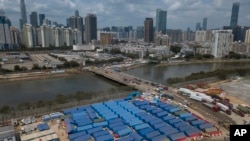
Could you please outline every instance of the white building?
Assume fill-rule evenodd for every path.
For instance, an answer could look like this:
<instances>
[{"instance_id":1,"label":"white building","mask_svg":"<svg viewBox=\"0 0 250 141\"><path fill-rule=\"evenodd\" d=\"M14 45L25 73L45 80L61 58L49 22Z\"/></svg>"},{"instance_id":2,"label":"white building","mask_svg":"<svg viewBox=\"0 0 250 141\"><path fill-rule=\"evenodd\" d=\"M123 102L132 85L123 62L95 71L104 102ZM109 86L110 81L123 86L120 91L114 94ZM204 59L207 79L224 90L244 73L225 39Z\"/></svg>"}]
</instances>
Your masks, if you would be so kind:
<instances>
[{"instance_id":1,"label":"white building","mask_svg":"<svg viewBox=\"0 0 250 141\"><path fill-rule=\"evenodd\" d=\"M206 30L202 30L200 31L196 31L195 34L195 41L200 43L205 42L211 41L212 35L212 31L209 30L205 31Z\"/></svg>"},{"instance_id":2,"label":"white building","mask_svg":"<svg viewBox=\"0 0 250 141\"><path fill-rule=\"evenodd\" d=\"M24 24L23 27L23 43L26 47L30 48L34 47L33 38L32 25L30 24Z\"/></svg>"},{"instance_id":3,"label":"white building","mask_svg":"<svg viewBox=\"0 0 250 141\"><path fill-rule=\"evenodd\" d=\"M246 29L245 42L246 44L250 44L250 29L248 29L247 31Z\"/></svg>"},{"instance_id":4,"label":"white building","mask_svg":"<svg viewBox=\"0 0 250 141\"><path fill-rule=\"evenodd\" d=\"M50 26L48 26L44 24L45 25L43 25L39 28L41 28L41 35L42 47L49 47L51 44L51 30Z\"/></svg>"},{"instance_id":5,"label":"white building","mask_svg":"<svg viewBox=\"0 0 250 141\"><path fill-rule=\"evenodd\" d=\"M232 30L213 30L212 33L212 45L213 43L212 48L212 56L213 54L215 58L220 58L228 54L231 48L231 45L233 41L233 37Z\"/></svg>"}]
</instances>

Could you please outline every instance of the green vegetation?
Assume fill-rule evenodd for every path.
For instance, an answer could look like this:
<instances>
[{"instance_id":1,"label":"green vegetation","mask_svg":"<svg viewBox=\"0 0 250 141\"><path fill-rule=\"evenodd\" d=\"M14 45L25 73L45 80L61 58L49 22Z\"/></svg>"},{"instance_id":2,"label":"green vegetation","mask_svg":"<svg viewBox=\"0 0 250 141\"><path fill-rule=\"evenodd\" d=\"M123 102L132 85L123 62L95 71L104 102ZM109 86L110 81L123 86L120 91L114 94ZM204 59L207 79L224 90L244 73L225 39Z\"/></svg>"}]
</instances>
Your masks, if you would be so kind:
<instances>
[{"instance_id":1,"label":"green vegetation","mask_svg":"<svg viewBox=\"0 0 250 141\"><path fill-rule=\"evenodd\" d=\"M113 55L117 54L121 54L121 52L119 48L113 48L110 50L110 54L114 54Z\"/></svg>"},{"instance_id":2,"label":"green vegetation","mask_svg":"<svg viewBox=\"0 0 250 141\"><path fill-rule=\"evenodd\" d=\"M139 55L138 54L130 53L123 53L123 55L132 59L139 59Z\"/></svg>"},{"instance_id":3,"label":"green vegetation","mask_svg":"<svg viewBox=\"0 0 250 141\"><path fill-rule=\"evenodd\" d=\"M186 77L182 78L177 77L175 78L169 78L167 81L168 84L174 84L182 82L195 80L207 78L212 77L217 77L222 80L226 79L231 75L236 75L243 76L250 75L250 68L241 68L243 69L239 69L225 70L221 69L209 72L204 72L202 71L197 73L193 73L190 75Z\"/></svg>"},{"instance_id":4,"label":"green vegetation","mask_svg":"<svg viewBox=\"0 0 250 141\"><path fill-rule=\"evenodd\" d=\"M187 60L191 59L200 60L212 59L215 57L213 55L207 54L200 54L196 53L195 55L191 54L185 56L186 61Z\"/></svg>"},{"instance_id":5,"label":"green vegetation","mask_svg":"<svg viewBox=\"0 0 250 141\"><path fill-rule=\"evenodd\" d=\"M241 55L234 52L228 52L230 53L223 58L228 59L240 59L247 58L247 56L245 55Z\"/></svg>"},{"instance_id":6,"label":"green vegetation","mask_svg":"<svg viewBox=\"0 0 250 141\"><path fill-rule=\"evenodd\" d=\"M115 62L122 62L123 60L123 58L112 58L108 60L96 60L94 61L86 60L86 65L98 65L107 64Z\"/></svg>"},{"instance_id":7,"label":"green vegetation","mask_svg":"<svg viewBox=\"0 0 250 141\"><path fill-rule=\"evenodd\" d=\"M180 46L172 45L170 47L170 51L171 51L176 54L180 52L181 51L181 47Z\"/></svg>"}]
</instances>

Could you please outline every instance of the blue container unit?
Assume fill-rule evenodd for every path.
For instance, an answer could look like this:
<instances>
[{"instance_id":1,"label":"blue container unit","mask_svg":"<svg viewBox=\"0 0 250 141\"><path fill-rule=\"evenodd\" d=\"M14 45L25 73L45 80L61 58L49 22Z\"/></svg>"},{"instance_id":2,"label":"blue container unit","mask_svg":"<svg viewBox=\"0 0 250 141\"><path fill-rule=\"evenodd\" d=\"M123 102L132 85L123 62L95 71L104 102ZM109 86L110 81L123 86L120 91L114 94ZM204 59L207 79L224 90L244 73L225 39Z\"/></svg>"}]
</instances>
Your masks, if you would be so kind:
<instances>
[{"instance_id":1,"label":"blue container unit","mask_svg":"<svg viewBox=\"0 0 250 141\"><path fill-rule=\"evenodd\" d=\"M146 134L150 132L155 131L153 128L149 127L147 128L145 128L137 131L141 136L145 136Z\"/></svg>"},{"instance_id":2,"label":"blue container unit","mask_svg":"<svg viewBox=\"0 0 250 141\"><path fill-rule=\"evenodd\" d=\"M104 129L101 127L93 127L95 128L88 129L87 132L89 134L91 134L95 132L102 131Z\"/></svg>"},{"instance_id":3,"label":"blue container unit","mask_svg":"<svg viewBox=\"0 0 250 141\"><path fill-rule=\"evenodd\" d=\"M120 130L116 132L119 137L122 137L127 135L131 133L132 132L130 128L129 130L128 126L127 128Z\"/></svg>"},{"instance_id":4,"label":"blue container unit","mask_svg":"<svg viewBox=\"0 0 250 141\"><path fill-rule=\"evenodd\" d=\"M72 141L82 141L91 140L93 138L88 134L81 136L71 140Z\"/></svg>"},{"instance_id":5,"label":"blue container unit","mask_svg":"<svg viewBox=\"0 0 250 141\"><path fill-rule=\"evenodd\" d=\"M169 114L165 111L161 111L163 112L156 113L156 116L160 118L161 118L168 115Z\"/></svg>"},{"instance_id":6,"label":"blue container unit","mask_svg":"<svg viewBox=\"0 0 250 141\"><path fill-rule=\"evenodd\" d=\"M156 124L164 122L164 121L158 118L155 119L148 122L151 126L152 126Z\"/></svg>"},{"instance_id":7,"label":"blue container unit","mask_svg":"<svg viewBox=\"0 0 250 141\"><path fill-rule=\"evenodd\" d=\"M151 138L161 135L162 134L158 131L152 131L154 132L150 132L145 135L145 138L149 140L151 140Z\"/></svg>"},{"instance_id":8,"label":"blue container unit","mask_svg":"<svg viewBox=\"0 0 250 141\"><path fill-rule=\"evenodd\" d=\"M186 125L188 126L184 126L178 127L179 131L183 131L182 132L194 129L194 127L190 125Z\"/></svg>"},{"instance_id":9,"label":"blue container unit","mask_svg":"<svg viewBox=\"0 0 250 141\"><path fill-rule=\"evenodd\" d=\"M80 137L86 135L86 132L85 131L81 131L81 132L70 134L68 135L68 139L71 141L72 140Z\"/></svg>"},{"instance_id":10,"label":"blue container unit","mask_svg":"<svg viewBox=\"0 0 250 141\"><path fill-rule=\"evenodd\" d=\"M47 123L41 123L43 124L38 124L37 127L38 130L41 131L47 130L50 129L50 128Z\"/></svg>"},{"instance_id":11,"label":"blue container unit","mask_svg":"<svg viewBox=\"0 0 250 141\"><path fill-rule=\"evenodd\" d=\"M163 117L163 119L166 123L167 122L170 120L176 119L177 118L173 115L169 115L165 117Z\"/></svg>"},{"instance_id":12,"label":"blue container unit","mask_svg":"<svg viewBox=\"0 0 250 141\"><path fill-rule=\"evenodd\" d=\"M167 122L171 125L175 125L174 124L184 121L178 118L175 119L170 120Z\"/></svg>"},{"instance_id":13,"label":"blue container unit","mask_svg":"<svg viewBox=\"0 0 250 141\"><path fill-rule=\"evenodd\" d=\"M121 130L128 128L126 125L120 125L122 126L117 126L110 128L112 131L116 133Z\"/></svg>"},{"instance_id":14,"label":"blue container unit","mask_svg":"<svg viewBox=\"0 0 250 141\"><path fill-rule=\"evenodd\" d=\"M66 125L66 131L69 135L69 133L73 133L77 131L76 130L74 127L74 125L73 125L69 123L69 124Z\"/></svg>"},{"instance_id":15,"label":"blue container unit","mask_svg":"<svg viewBox=\"0 0 250 141\"><path fill-rule=\"evenodd\" d=\"M130 135L125 137L124 137L117 140L118 141L134 141L135 139Z\"/></svg>"},{"instance_id":16,"label":"blue container unit","mask_svg":"<svg viewBox=\"0 0 250 141\"><path fill-rule=\"evenodd\" d=\"M162 123L158 123L154 125L153 126L154 129L158 129L162 127L169 126L169 125L164 122L160 122Z\"/></svg>"},{"instance_id":17,"label":"blue container unit","mask_svg":"<svg viewBox=\"0 0 250 141\"><path fill-rule=\"evenodd\" d=\"M181 108L176 107L176 108L169 109L168 111L169 113L173 113L181 110L179 109Z\"/></svg>"},{"instance_id":18,"label":"blue container unit","mask_svg":"<svg viewBox=\"0 0 250 141\"><path fill-rule=\"evenodd\" d=\"M89 125L93 123L93 121L88 118L83 118L79 120L75 120L75 122L74 123L78 126L82 126Z\"/></svg>"},{"instance_id":19,"label":"blue container unit","mask_svg":"<svg viewBox=\"0 0 250 141\"><path fill-rule=\"evenodd\" d=\"M113 128L119 126L126 125L122 122L118 122L114 123L108 125L109 128Z\"/></svg>"},{"instance_id":20,"label":"blue container unit","mask_svg":"<svg viewBox=\"0 0 250 141\"><path fill-rule=\"evenodd\" d=\"M188 137L190 137L201 133L201 131L199 129L195 128L194 128L190 130L186 130L185 133Z\"/></svg>"},{"instance_id":21,"label":"blue container unit","mask_svg":"<svg viewBox=\"0 0 250 141\"><path fill-rule=\"evenodd\" d=\"M191 113L182 113L184 114L180 114L179 117L179 118L184 119L182 118L193 116Z\"/></svg>"},{"instance_id":22,"label":"blue container unit","mask_svg":"<svg viewBox=\"0 0 250 141\"><path fill-rule=\"evenodd\" d=\"M190 122L191 122L198 119L197 118L196 116L190 116L188 117L181 118L185 121Z\"/></svg>"},{"instance_id":23,"label":"blue container unit","mask_svg":"<svg viewBox=\"0 0 250 141\"><path fill-rule=\"evenodd\" d=\"M138 133L133 132L129 134L131 135L130 136L134 138L135 141L142 141L143 140L143 136L142 138Z\"/></svg>"},{"instance_id":24,"label":"blue container unit","mask_svg":"<svg viewBox=\"0 0 250 141\"><path fill-rule=\"evenodd\" d=\"M161 109L156 109L150 112L150 113L154 115L155 114L162 112L164 111Z\"/></svg>"},{"instance_id":25,"label":"blue container unit","mask_svg":"<svg viewBox=\"0 0 250 141\"><path fill-rule=\"evenodd\" d=\"M133 128L136 130L139 130L144 129L151 126L147 125L149 124L144 123L144 124L137 125Z\"/></svg>"},{"instance_id":26,"label":"blue container unit","mask_svg":"<svg viewBox=\"0 0 250 141\"><path fill-rule=\"evenodd\" d=\"M49 115L43 115L41 118L43 122L47 122L52 119L51 118Z\"/></svg>"},{"instance_id":27,"label":"blue container unit","mask_svg":"<svg viewBox=\"0 0 250 141\"><path fill-rule=\"evenodd\" d=\"M150 105L143 105L139 106L140 109L145 110L151 107Z\"/></svg>"},{"instance_id":28,"label":"blue container unit","mask_svg":"<svg viewBox=\"0 0 250 141\"><path fill-rule=\"evenodd\" d=\"M83 131L89 129L93 128L93 126L91 125L86 125L84 126L78 127L76 128L77 132Z\"/></svg>"},{"instance_id":29,"label":"blue container unit","mask_svg":"<svg viewBox=\"0 0 250 141\"><path fill-rule=\"evenodd\" d=\"M108 120L108 123L111 124L119 122L123 122L124 121L120 118L114 118L116 119L112 119Z\"/></svg>"},{"instance_id":30,"label":"blue container unit","mask_svg":"<svg viewBox=\"0 0 250 141\"><path fill-rule=\"evenodd\" d=\"M188 123L183 121L184 122L181 122L173 124L173 127L177 128L185 126L186 126L190 125Z\"/></svg>"},{"instance_id":31,"label":"blue container unit","mask_svg":"<svg viewBox=\"0 0 250 141\"><path fill-rule=\"evenodd\" d=\"M186 138L186 135L182 132L178 133L170 135L169 136L170 140L173 141L184 139Z\"/></svg>"},{"instance_id":32,"label":"blue container unit","mask_svg":"<svg viewBox=\"0 0 250 141\"><path fill-rule=\"evenodd\" d=\"M180 132L176 129L172 127L163 127L158 130L162 133L162 134L167 136L173 134Z\"/></svg>"},{"instance_id":33,"label":"blue container unit","mask_svg":"<svg viewBox=\"0 0 250 141\"><path fill-rule=\"evenodd\" d=\"M164 107L163 109L168 112L169 112L170 109L176 108L178 108L172 105L170 106Z\"/></svg>"},{"instance_id":34,"label":"blue container unit","mask_svg":"<svg viewBox=\"0 0 250 141\"><path fill-rule=\"evenodd\" d=\"M214 126L210 123L206 123L198 125L198 127L200 130L204 130L204 129L213 127Z\"/></svg>"},{"instance_id":35,"label":"blue container unit","mask_svg":"<svg viewBox=\"0 0 250 141\"><path fill-rule=\"evenodd\" d=\"M114 139L112 135L108 134L107 135L99 136L95 138L95 141L114 141Z\"/></svg>"},{"instance_id":36,"label":"blue container unit","mask_svg":"<svg viewBox=\"0 0 250 141\"><path fill-rule=\"evenodd\" d=\"M110 134L108 130L101 130L103 131L99 131L92 133L92 134L94 138L97 137L105 135Z\"/></svg>"},{"instance_id":37,"label":"blue container unit","mask_svg":"<svg viewBox=\"0 0 250 141\"><path fill-rule=\"evenodd\" d=\"M81 119L82 117L86 117L87 115L88 114L84 111L76 113L74 113L72 114L72 118L73 120L77 119Z\"/></svg>"},{"instance_id":38,"label":"blue container unit","mask_svg":"<svg viewBox=\"0 0 250 141\"><path fill-rule=\"evenodd\" d=\"M151 138L151 141L171 141L164 135L161 135Z\"/></svg>"},{"instance_id":39,"label":"blue container unit","mask_svg":"<svg viewBox=\"0 0 250 141\"><path fill-rule=\"evenodd\" d=\"M192 121L191 124L191 125L195 126L199 126L198 125L206 123L204 120L194 120L196 121Z\"/></svg>"}]
</instances>

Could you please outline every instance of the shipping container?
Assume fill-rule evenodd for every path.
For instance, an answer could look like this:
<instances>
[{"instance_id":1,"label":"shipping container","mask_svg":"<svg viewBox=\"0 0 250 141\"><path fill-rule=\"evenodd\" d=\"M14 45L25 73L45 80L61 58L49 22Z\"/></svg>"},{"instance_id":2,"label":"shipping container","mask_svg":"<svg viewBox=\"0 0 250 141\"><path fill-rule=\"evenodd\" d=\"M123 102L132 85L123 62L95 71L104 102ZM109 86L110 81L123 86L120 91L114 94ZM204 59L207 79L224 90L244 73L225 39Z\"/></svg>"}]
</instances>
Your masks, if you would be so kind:
<instances>
[{"instance_id":1,"label":"shipping container","mask_svg":"<svg viewBox=\"0 0 250 141\"><path fill-rule=\"evenodd\" d=\"M184 117L183 120L189 122L196 120L197 120L197 117L195 116L192 116L188 117Z\"/></svg>"},{"instance_id":2,"label":"shipping container","mask_svg":"<svg viewBox=\"0 0 250 141\"><path fill-rule=\"evenodd\" d=\"M165 117L162 119L166 122L170 121L168 120L176 119L176 117L172 115L169 115Z\"/></svg>"},{"instance_id":3,"label":"shipping container","mask_svg":"<svg viewBox=\"0 0 250 141\"><path fill-rule=\"evenodd\" d=\"M163 134L169 137L170 135L175 134L180 132L176 129L171 129L173 130L164 131L166 132L162 131L163 132L165 132Z\"/></svg>"},{"instance_id":4,"label":"shipping container","mask_svg":"<svg viewBox=\"0 0 250 141\"><path fill-rule=\"evenodd\" d=\"M183 110L182 110L172 113L176 116L179 116L180 114L187 113L187 111Z\"/></svg>"},{"instance_id":5,"label":"shipping container","mask_svg":"<svg viewBox=\"0 0 250 141\"><path fill-rule=\"evenodd\" d=\"M163 112L156 113L156 116L160 118L164 117L162 116L167 116L169 114L165 111L161 111Z\"/></svg>"},{"instance_id":6,"label":"shipping container","mask_svg":"<svg viewBox=\"0 0 250 141\"><path fill-rule=\"evenodd\" d=\"M168 110L169 113L173 113L177 111L180 111L180 108L173 108Z\"/></svg>"},{"instance_id":7,"label":"shipping container","mask_svg":"<svg viewBox=\"0 0 250 141\"><path fill-rule=\"evenodd\" d=\"M116 141L134 141L135 139L130 135L122 138L120 138Z\"/></svg>"},{"instance_id":8,"label":"shipping container","mask_svg":"<svg viewBox=\"0 0 250 141\"><path fill-rule=\"evenodd\" d=\"M206 123L198 125L198 128L202 130L204 130L204 129L213 127L214 126L210 123Z\"/></svg>"},{"instance_id":9,"label":"shipping container","mask_svg":"<svg viewBox=\"0 0 250 141\"><path fill-rule=\"evenodd\" d=\"M133 128L136 130L140 130L151 126L147 125L149 124L143 123L145 124L137 125Z\"/></svg>"},{"instance_id":10,"label":"shipping container","mask_svg":"<svg viewBox=\"0 0 250 141\"><path fill-rule=\"evenodd\" d=\"M216 132L218 131L218 129L214 127L210 127L212 128L205 128L203 131L207 133Z\"/></svg>"},{"instance_id":11,"label":"shipping container","mask_svg":"<svg viewBox=\"0 0 250 141\"><path fill-rule=\"evenodd\" d=\"M164 122L160 122L162 123L158 123L154 125L153 126L154 129L158 129L165 126L167 126L169 125Z\"/></svg>"},{"instance_id":12,"label":"shipping container","mask_svg":"<svg viewBox=\"0 0 250 141\"><path fill-rule=\"evenodd\" d=\"M101 130L103 131L98 131L93 133L93 137L96 137L105 135L110 134L108 130Z\"/></svg>"},{"instance_id":13,"label":"shipping container","mask_svg":"<svg viewBox=\"0 0 250 141\"><path fill-rule=\"evenodd\" d=\"M149 121L148 123L152 126L158 123L160 123L164 121L162 120L157 118L157 119Z\"/></svg>"},{"instance_id":14,"label":"shipping container","mask_svg":"<svg viewBox=\"0 0 250 141\"><path fill-rule=\"evenodd\" d=\"M70 134L68 136L69 141L70 140L80 137L87 134L86 133L85 131L81 131L81 132Z\"/></svg>"},{"instance_id":15,"label":"shipping container","mask_svg":"<svg viewBox=\"0 0 250 141\"><path fill-rule=\"evenodd\" d=\"M190 130L194 129L194 127L189 125L186 126L178 127L179 130L183 132L184 131Z\"/></svg>"},{"instance_id":16,"label":"shipping container","mask_svg":"<svg viewBox=\"0 0 250 141\"><path fill-rule=\"evenodd\" d=\"M138 129L138 133L143 136L150 132L154 131L154 129L150 127L146 128L143 129L139 130Z\"/></svg>"},{"instance_id":17,"label":"shipping container","mask_svg":"<svg viewBox=\"0 0 250 141\"><path fill-rule=\"evenodd\" d=\"M136 141L142 141L143 139L140 135L134 132L133 132L129 135L132 136L135 140Z\"/></svg>"},{"instance_id":18,"label":"shipping container","mask_svg":"<svg viewBox=\"0 0 250 141\"><path fill-rule=\"evenodd\" d=\"M195 128L194 129L188 130L185 131L185 133L188 137L192 137L198 135L202 134L201 133L201 131L199 129Z\"/></svg>"},{"instance_id":19,"label":"shipping container","mask_svg":"<svg viewBox=\"0 0 250 141\"><path fill-rule=\"evenodd\" d=\"M146 138L149 140L154 137L159 136L161 133L158 131L154 131L152 132L148 133L145 135L145 139Z\"/></svg>"},{"instance_id":20,"label":"shipping container","mask_svg":"<svg viewBox=\"0 0 250 141\"><path fill-rule=\"evenodd\" d=\"M204 120L194 120L196 121L192 121L191 124L191 125L196 126L202 124L206 123L205 122Z\"/></svg>"},{"instance_id":21,"label":"shipping container","mask_svg":"<svg viewBox=\"0 0 250 141\"><path fill-rule=\"evenodd\" d=\"M151 138L151 141L171 141L164 135L161 135Z\"/></svg>"},{"instance_id":22,"label":"shipping container","mask_svg":"<svg viewBox=\"0 0 250 141\"><path fill-rule=\"evenodd\" d=\"M171 125L176 124L174 123L178 123L184 121L178 118L170 120L167 122Z\"/></svg>"},{"instance_id":23,"label":"shipping container","mask_svg":"<svg viewBox=\"0 0 250 141\"><path fill-rule=\"evenodd\" d=\"M192 114L190 113L182 113L184 114L180 114L179 117L183 119L183 118L192 116Z\"/></svg>"},{"instance_id":24,"label":"shipping container","mask_svg":"<svg viewBox=\"0 0 250 141\"><path fill-rule=\"evenodd\" d=\"M97 132L103 130L103 128L101 127L93 127L95 128L88 129L87 132L89 134L93 134L91 133Z\"/></svg>"},{"instance_id":25,"label":"shipping container","mask_svg":"<svg viewBox=\"0 0 250 141\"><path fill-rule=\"evenodd\" d=\"M174 127L177 128L189 125L188 123L183 121L184 122L181 122L173 124Z\"/></svg>"},{"instance_id":26,"label":"shipping container","mask_svg":"<svg viewBox=\"0 0 250 141\"><path fill-rule=\"evenodd\" d=\"M77 127L76 130L77 128L77 132L78 132L92 128L94 127L91 125L87 125L85 126Z\"/></svg>"},{"instance_id":27,"label":"shipping container","mask_svg":"<svg viewBox=\"0 0 250 141\"><path fill-rule=\"evenodd\" d=\"M173 134L169 136L170 140L173 141L182 140L186 139L186 135L182 132L174 134Z\"/></svg>"},{"instance_id":28,"label":"shipping container","mask_svg":"<svg viewBox=\"0 0 250 141\"><path fill-rule=\"evenodd\" d=\"M114 141L114 139L112 135L108 134L107 135L99 136L95 138L95 141Z\"/></svg>"},{"instance_id":29,"label":"shipping container","mask_svg":"<svg viewBox=\"0 0 250 141\"><path fill-rule=\"evenodd\" d=\"M119 136L120 137L126 136L127 135L131 133L131 129L127 128L120 130L116 132Z\"/></svg>"},{"instance_id":30,"label":"shipping container","mask_svg":"<svg viewBox=\"0 0 250 141\"><path fill-rule=\"evenodd\" d=\"M92 140L92 138L89 134L85 134L87 135L84 135L80 137L74 139L71 141L82 141L85 140L83 141Z\"/></svg>"}]
</instances>

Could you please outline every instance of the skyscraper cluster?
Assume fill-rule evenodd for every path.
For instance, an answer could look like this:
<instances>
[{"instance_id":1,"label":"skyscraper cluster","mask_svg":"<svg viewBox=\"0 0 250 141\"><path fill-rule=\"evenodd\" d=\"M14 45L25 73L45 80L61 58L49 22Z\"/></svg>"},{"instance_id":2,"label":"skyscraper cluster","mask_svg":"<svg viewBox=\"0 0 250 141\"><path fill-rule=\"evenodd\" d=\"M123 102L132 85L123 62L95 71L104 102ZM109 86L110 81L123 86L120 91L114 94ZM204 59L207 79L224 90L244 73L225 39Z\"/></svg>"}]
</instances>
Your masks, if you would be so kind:
<instances>
[{"instance_id":1,"label":"skyscraper cluster","mask_svg":"<svg viewBox=\"0 0 250 141\"><path fill-rule=\"evenodd\" d=\"M16 28L12 27L11 26L11 22L5 14L3 10L0 10L0 50L11 49L12 49L18 46L19 41L18 30Z\"/></svg>"},{"instance_id":2,"label":"skyscraper cluster","mask_svg":"<svg viewBox=\"0 0 250 141\"><path fill-rule=\"evenodd\" d=\"M203 19L202 26L200 22L196 23L196 31L201 30L207 30L207 17L204 17Z\"/></svg>"}]
</instances>

